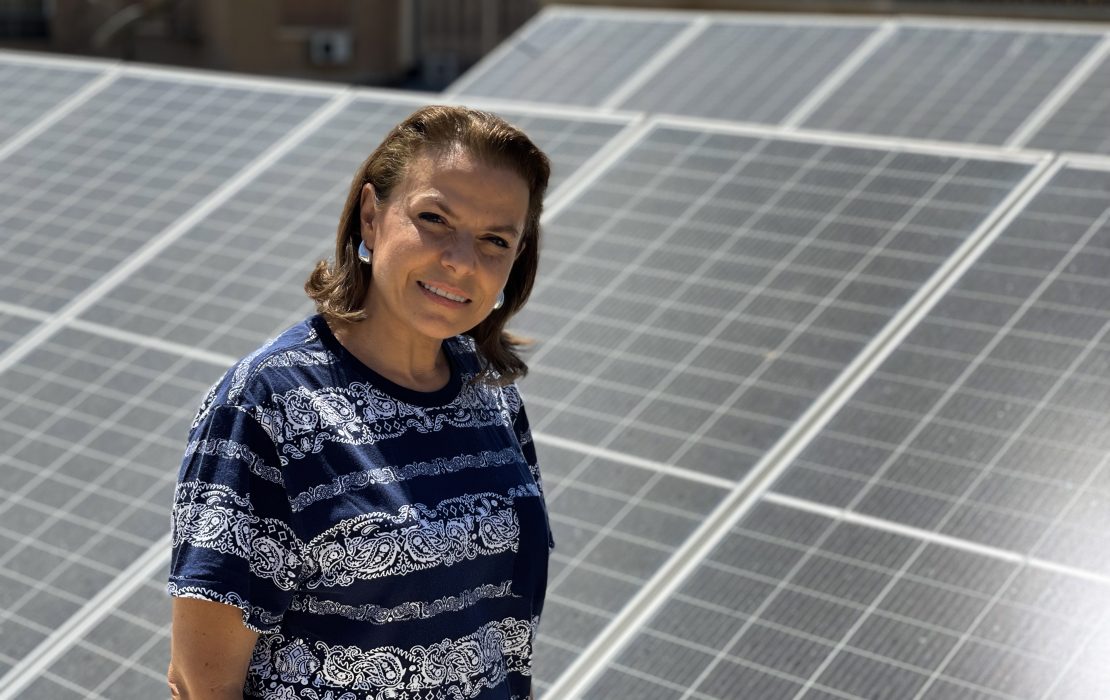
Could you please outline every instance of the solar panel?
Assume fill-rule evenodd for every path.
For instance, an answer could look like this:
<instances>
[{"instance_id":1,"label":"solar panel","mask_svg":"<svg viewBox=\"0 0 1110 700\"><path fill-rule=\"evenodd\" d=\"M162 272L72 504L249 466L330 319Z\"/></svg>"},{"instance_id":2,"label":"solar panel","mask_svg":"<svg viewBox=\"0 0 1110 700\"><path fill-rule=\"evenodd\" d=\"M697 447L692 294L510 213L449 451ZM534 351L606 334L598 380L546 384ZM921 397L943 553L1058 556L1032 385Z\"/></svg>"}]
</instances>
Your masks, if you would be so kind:
<instances>
[{"instance_id":1,"label":"solar panel","mask_svg":"<svg viewBox=\"0 0 1110 700\"><path fill-rule=\"evenodd\" d=\"M450 94L465 97L496 97L530 101L582 105L599 105L617 88L686 28L687 22L675 19L633 15L628 19L609 18L602 15L582 17L549 12L528 24L495 58L479 64L450 89Z\"/></svg>"},{"instance_id":2,"label":"solar panel","mask_svg":"<svg viewBox=\"0 0 1110 700\"><path fill-rule=\"evenodd\" d=\"M1053 178L846 405L776 486L776 491L1102 574L1110 574L1110 524L1105 517L1108 447L1104 405L1110 394L1107 378L1110 287L1104 276L1110 256L1110 172L1068 167Z\"/></svg>"},{"instance_id":3,"label":"solar panel","mask_svg":"<svg viewBox=\"0 0 1110 700\"><path fill-rule=\"evenodd\" d=\"M0 230L8 254L22 262L0 280L0 301L55 312L221 185L323 104L324 98L313 94L287 93L126 76L117 79L45 132L6 157L0 180Z\"/></svg>"},{"instance_id":4,"label":"solar panel","mask_svg":"<svg viewBox=\"0 0 1110 700\"><path fill-rule=\"evenodd\" d=\"M353 101L231 198L85 312L82 320L228 355L227 363L253 349L261 338L267 338L313 311L302 287L315 261L333 254L335 229L351 178L362 161L393 126L417 108L412 101L364 98ZM534 137L553 157L555 173L554 188L623 127L619 122L559 119L516 112L505 116L534 132Z\"/></svg>"},{"instance_id":5,"label":"solar panel","mask_svg":"<svg viewBox=\"0 0 1110 700\"><path fill-rule=\"evenodd\" d=\"M210 365L73 330L64 330L0 376L0 442L6 446L0 460L3 494L0 498L0 578L6 619L0 647L0 673L4 673L114 582L122 571L164 537L167 530L166 506L172 494L176 470L165 468L179 461L182 439L191 417L181 409L195 403L218 370Z\"/></svg>"},{"instance_id":6,"label":"solar panel","mask_svg":"<svg viewBox=\"0 0 1110 700\"><path fill-rule=\"evenodd\" d=\"M536 369L525 385L533 403L545 408L537 429L590 444L731 479L741 478L939 266L986 218L1028 170L1028 164L995 162L659 125L549 221L544 262L534 298L521 318L522 328L544 339L532 358Z\"/></svg>"},{"instance_id":7,"label":"solar panel","mask_svg":"<svg viewBox=\"0 0 1110 700\"><path fill-rule=\"evenodd\" d=\"M442 96L337 88L0 54L0 143L0 445L0 699L162 697L168 653L167 506L192 406L232 360L311 309L300 288L312 260L328 255L348 178L387 128L424 102L474 101L524 127L555 162L542 268L531 303L513 326L537 339L524 383L557 543L533 670L538 695L554 698L985 698L1089 700L1110 684L1109 442L1106 422L1110 169L1098 158L1053 163L1025 147L1106 152L1100 109L1110 39L1097 28L898 20L880 24L831 18L558 9L546 11ZM936 142L1007 143L1006 150Z\"/></svg>"},{"instance_id":8,"label":"solar panel","mask_svg":"<svg viewBox=\"0 0 1110 700\"><path fill-rule=\"evenodd\" d=\"M938 140L994 144L1002 144L1099 41L1098 34L1063 34L902 26L802 123L811 128L893 135Z\"/></svg>"},{"instance_id":9,"label":"solar panel","mask_svg":"<svg viewBox=\"0 0 1110 700\"><path fill-rule=\"evenodd\" d=\"M1010 558L991 555L765 500L735 526L608 668L583 698L639 697L654 700L689 698L838 698L879 697L929 699L1015 697L1096 697L1110 678L1099 655L1110 638L1107 583L1072 576Z\"/></svg>"},{"instance_id":10,"label":"solar panel","mask_svg":"<svg viewBox=\"0 0 1110 700\"><path fill-rule=\"evenodd\" d=\"M49 64L42 60L6 56L0 58L0 103L5 107L0 113L0 143L6 140L33 123L68 98L93 82L105 71L107 67L65 67Z\"/></svg>"},{"instance_id":11,"label":"solar panel","mask_svg":"<svg viewBox=\"0 0 1110 700\"><path fill-rule=\"evenodd\" d=\"M832 67L840 64L874 31L873 27L808 24L767 24L720 22L710 26L621 104L621 108L753 122L774 123L782 121L825 79Z\"/></svg>"},{"instance_id":12,"label":"solar panel","mask_svg":"<svg viewBox=\"0 0 1110 700\"><path fill-rule=\"evenodd\" d=\"M1104 53L1103 58L1091 73L1035 134L1028 143L1029 147L1066 151L1076 151L1092 153L1110 154L1110 119L1106 119L1110 110L1110 53Z\"/></svg>"},{"instance_id":13,"label":"solar panel","mask_svg":"<svg viewBox=\"0 0 1110 700\"><path fill-rule=\"evenodd\" d=\"M168 574L167 567L163 566L131 591L121 603L76 640L65 654L46 666L29 686L19 692L21 698L44 700L130 698L157 698L166 695L166 673L169 654L169 628L166 623L171 611L164 584Z\"/></svg>"}]
</instances>

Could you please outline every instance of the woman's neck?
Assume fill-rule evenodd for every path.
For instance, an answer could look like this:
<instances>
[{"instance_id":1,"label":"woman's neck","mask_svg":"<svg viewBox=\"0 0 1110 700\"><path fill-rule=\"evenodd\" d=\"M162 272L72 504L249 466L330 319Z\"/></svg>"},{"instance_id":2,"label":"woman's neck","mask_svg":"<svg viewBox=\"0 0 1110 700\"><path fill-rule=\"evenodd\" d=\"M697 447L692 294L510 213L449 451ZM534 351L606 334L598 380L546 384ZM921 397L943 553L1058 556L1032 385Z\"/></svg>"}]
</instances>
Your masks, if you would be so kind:
<instances>
[{"instance_id":1,"label":"woman's neck","mask_svg":"<svg viewBox=\"0 0 1110 700\"><path fill-rule=\"evenodd\" d=\"M369 315L363 322L329 324L337 340L362 363L392 382L406 388L423 392L434 391L442 388L450 381L450 366L442 347L442 341L431 338L414 338L409 334L385 328L385 324L377 321Z\"/></svg>"}]
</instances>

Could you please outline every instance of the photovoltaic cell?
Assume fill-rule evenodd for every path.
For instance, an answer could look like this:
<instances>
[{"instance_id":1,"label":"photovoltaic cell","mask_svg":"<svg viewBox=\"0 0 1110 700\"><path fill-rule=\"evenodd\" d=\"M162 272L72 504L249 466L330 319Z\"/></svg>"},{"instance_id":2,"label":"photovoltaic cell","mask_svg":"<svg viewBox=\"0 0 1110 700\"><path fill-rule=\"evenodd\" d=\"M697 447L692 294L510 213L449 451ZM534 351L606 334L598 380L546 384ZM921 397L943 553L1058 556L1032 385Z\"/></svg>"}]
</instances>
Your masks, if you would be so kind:
<instances>
[{"instance_id":1,"label":"photovoltaic cell","mask_svg":"<svg viewBox=\"0 0 1110 700\"><path fill-rule=\"evenodd\" d=\"M521 318L521 329L540 341L530 360L535 370L525 382L536 428L558 436L731 479L742 477L1006 195L1029 167L1025 165L661 127L654 130L548 222L543 266L535 294Z\"/></svg>"},{"instance_id":2,"label":"photovoltaic cell","mask_svg":"<svg viewBox=\"0 0 1110 700\"><path fill-rule=\"evenodd\" d=\"M0 522L0 600L5 616L0 642L0 673L7 671L115 579L168 531L167 513L191 415L182 408L197 404L208 386L220 375L220 368L66 329L0 376Z\"/></svg>"},{"instance_id":3,"label":"photovoltaic cell","mask_svg":"<svg viewBox=\"0 0 1110 700\"><path fill-rule=\"evenodd\" d=\"M652 20L636 17L625 20L596 17L576 17L555 15L542 19L528 29L514 45L494 62L477 67L478 74L461 77L462 96L507 98L539 102L598 106L688 25L683 21Z\"/></svg>"},{"instance_id":4,"label":"photovoltaic cell","mask_svg":"<svg viewBox=\"0 0 1110 700\"><path fill-rule=\"evenodd\" d=\"M37 326L41 322L22 317L14 316L0 312L0 353L18 341Z\"/></svg>"},{"instance_id":5,"label":"photovoltaic cell","mask_svg":"<svg viewBox=\"0 0 1110 700\"><path fill-rule=\"evenodd\" d=\"M974 143L1002 144L1099 41L1098 35L1089 35L899 27L803 124L812 128Z\"/></svg>"},{"instance_id":6,"label":"photovoltaic cell","mask_svg":"<svg viewBox=\"0 0 1110 700\"><path fill-rule=\"evenodd\" d=\"M1110 154L1110 57L1103 59L1098 66L1040 129L1036 133L1027 145L1033 148Z\"/></svg>"},{"instance_id":7,"label":"photovoltaic cell","mask_svg":"<svg viewBox=\"0 0 1110 700\"><path fill-rule=\"evenodd\" d=\"M237 173L323 104L324 97L125 76L113 82L57 123L5 159L0 177L0 234L6 246L0 269L0 300L55 312Z\"/></svg>"},{"instance_id":8,"label":"photovoltaic cell","mask_svg":"<svg viewBox=\"0 0 1110 700\"><path fill-rule=\"evenodd\" d=\"M859 27L810 26L790 24L739 24L722 22L709 27L620 106L627 109L774 124L782 120L846 58L874 29Z\"/></svg>"},{"instance_id":9,"label":"photovoltaic cell","mask_svg":"<svg viewBox=\"0 0 1110 700\"><path fill-rule=\"evenodd\" d=\"M66 99L78 92L101 74L104 69L88 68L63 68L11 60L0 57L0 104L3 108L0 112L0 144L32 124Z\"/></svg>"},{"instance_id":10,"label":"photovoltaic cell","mask_svg":"<svg viewBox=\"0 0 1110 700\"><path fill-rule=\"evenodd\" d=\"M783 493L1110 576L1110 431L1105 408L1110 397L1110 289L1105 272L1110 266L1110 171L1067 168L1056 175L808 446L774 488Z\"/></svg>"},{"instance_id":11,"label":"photovoltaic cell","mask_svg":"<svg viewBox=\"0 0 1110 700\"><path fill-rule=\"evenodd\" d=\"M20 697L29 700L59 700L82 698L100 700L116 698L163 698L167 692L166 675L169 646L170 601L164 590L168 573L165 567L144 583L116 608L77 640L67 653L45 669L32 684L20 692Z\"/></svg>"},{"instance_id":12,"label":"photovoltaic cell","mask_svg":"<svg viewBox=\"0 0 1110 700\"><path fill-rule=\"evenodd\" d=\"M392 126L414 111L420 104L362 99L350 104L234 196L88 310L82 319L237 357L251 351L269 337L312 312L312 306L302 287L315 261L334 254L335 233L352 176ZM524 128L553 158L557 185L622 127L620 123L540 117L522 113L507 113L503 116Z\"/></svg>"},{"instance_id":13,"label":"photovoltaic cell","mask_svg":"<svg viewBox=\"0 0 1110 700\"><path fill-rule=\"evenodd\" d=\"M1075 700L1097 696L1110 678L1101 655L1110 641L1109 584L991 557L763 502L732 530L612 662L584 698L638 697L652 700L766 698L853 698L874 697L937 700L956 698L1049 698Z\"/></svg>"},{"instance_id":14,"label":"photovoltaic cell","mask_svg":"<svg viewBox=\"0 0 1110 700\"><path fill-rule=\"evenodd\" d=\"M551 561L544 619L537 641L534 676L541 690L557 678L636 593L723 498L725 491L720 485L706 484L542 444L544 483L556 545Z\"/></svg>"}]
</instances>

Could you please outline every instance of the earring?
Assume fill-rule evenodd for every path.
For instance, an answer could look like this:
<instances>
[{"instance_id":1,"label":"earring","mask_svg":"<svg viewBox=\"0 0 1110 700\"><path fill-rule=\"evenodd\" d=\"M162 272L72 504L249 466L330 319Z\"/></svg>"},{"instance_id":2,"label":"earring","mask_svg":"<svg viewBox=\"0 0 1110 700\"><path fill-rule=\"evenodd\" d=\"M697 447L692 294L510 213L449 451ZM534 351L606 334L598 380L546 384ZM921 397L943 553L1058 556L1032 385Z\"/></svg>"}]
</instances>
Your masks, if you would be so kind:
<instances>
[{"instance_id":1,"label":"earring","mask_svg":"<svg viewBox=\"0 0 1110 700\"><path fill-rule=\"evenodd\" d=\"M358 257L361 262L369 265L372 261L372 252L366 246L365 242L361 241L358 247Z\"/></svg>"},{"instance_id":2,"label":"earring","mask_svg":"<svg viewBox=\"0 0 1110 700\"><path fill-rule=\"evenodd\" d=\"M504 293L502 289L499 293L493 305L492 309L496 310L500 309L504 305L505 299Z\"/></svg>"}]
</instances>

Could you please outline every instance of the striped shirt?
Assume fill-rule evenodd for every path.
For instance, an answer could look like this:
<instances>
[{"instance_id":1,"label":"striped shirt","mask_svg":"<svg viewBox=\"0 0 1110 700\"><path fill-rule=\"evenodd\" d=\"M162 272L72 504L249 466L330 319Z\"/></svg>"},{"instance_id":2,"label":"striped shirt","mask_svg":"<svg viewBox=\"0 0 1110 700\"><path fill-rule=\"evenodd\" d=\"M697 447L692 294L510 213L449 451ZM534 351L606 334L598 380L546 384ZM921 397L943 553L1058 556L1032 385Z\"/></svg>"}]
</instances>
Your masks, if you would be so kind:
<instances>
[{"instance_id":1,"label":"striped shirt","mask_svg":"<svg viewBox=\"0 0 1110 700\"><path fill-rule=\"evenodd\" d=\"M447 386L435 392L419 392L396 385L368 368L342 347L319 315L294 326L237 364L209 391L193 423L173 502L170 595L217 601L241 608L245 625L259 632L243 696L305 700L527 698L530 690L532 647L543 602L551 535L526 414L515 386L498 387L475 380L481 369L473 340L461 335L442 343L452 371Z\"/></svg>"}]
</instances>

